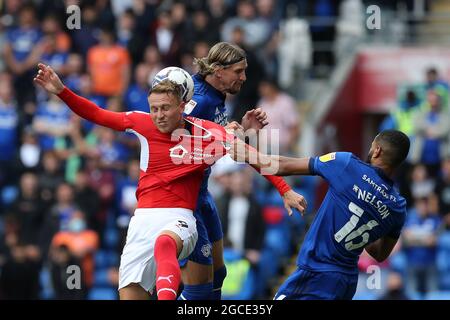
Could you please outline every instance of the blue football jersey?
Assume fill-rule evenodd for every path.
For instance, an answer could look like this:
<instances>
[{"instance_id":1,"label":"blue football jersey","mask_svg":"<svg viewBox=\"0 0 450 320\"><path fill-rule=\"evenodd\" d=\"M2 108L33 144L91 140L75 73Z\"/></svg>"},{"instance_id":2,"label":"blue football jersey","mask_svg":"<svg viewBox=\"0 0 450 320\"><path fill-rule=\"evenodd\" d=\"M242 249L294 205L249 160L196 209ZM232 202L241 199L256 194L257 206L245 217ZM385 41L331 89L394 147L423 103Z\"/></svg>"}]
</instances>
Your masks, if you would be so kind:
<instances>
[{"instance_id":1,"label":"blue football jersey","mask_svg":"<svg viewBox=\"0 0 450 320\"><path fill-rule=\"evenodd\" d=\"M227 119L225 103L226 95L217 90L205 81L203 77L198 74L192 76L194 83L194 93L192 99L185 105L185 115L187 115L206 120L211 121L223 126L227 125ZM211 170L210 168L205 170L205 174L200 191L200 195L204 195L207 192L208 180Z\"/></svg>"},{"instance_id":2,"label":"blue football jersey","mask_svg":"<svg viewBox=\"0 0 450 320\"><path fill-rule=\"evenodd\" d=\"M349 274L356 274L358 258L366 245L384 236L398 238L406 217L406 201L394 188L393 182L380 169L362 161L349 152L337 152L310 159L309 168L312 174L322 176L329 184L329 189L322 203L306 236L297 260L298 266L311 271L341 272Z\"/></svg>"}]
</instances>

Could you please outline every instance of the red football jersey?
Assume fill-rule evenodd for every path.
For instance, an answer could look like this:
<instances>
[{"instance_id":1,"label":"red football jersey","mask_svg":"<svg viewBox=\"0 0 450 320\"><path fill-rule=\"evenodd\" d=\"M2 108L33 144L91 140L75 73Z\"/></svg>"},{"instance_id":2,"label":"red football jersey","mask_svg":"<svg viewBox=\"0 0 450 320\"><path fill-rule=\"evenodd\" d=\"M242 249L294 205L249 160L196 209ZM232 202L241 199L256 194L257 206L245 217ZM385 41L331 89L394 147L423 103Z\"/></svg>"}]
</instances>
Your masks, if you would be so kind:
<instances>
[{"instance_id":1,"label":"red football jersey","mask_svg":"<svg viewBox=\"0 0 450 320\"><path fill-rule=\"evenodd\" d=\"M210 121L189 117L185 117L185 128L176 130L171 133L161 133L154 124L150 114L142 112L114 112L102 109L86 99L75 94L66 87L58 96L77 114L83 118L114 130L132 132L138 137L141 146L140 161L140 176L136 195L138 202L138 208L186 208L194 210L205 169L225 154L230 143L234 138L233 134L228 134L222 126ZM281 177L265 176L278 190L282 194L291 189Z\"/></svg>"}]
</instances>

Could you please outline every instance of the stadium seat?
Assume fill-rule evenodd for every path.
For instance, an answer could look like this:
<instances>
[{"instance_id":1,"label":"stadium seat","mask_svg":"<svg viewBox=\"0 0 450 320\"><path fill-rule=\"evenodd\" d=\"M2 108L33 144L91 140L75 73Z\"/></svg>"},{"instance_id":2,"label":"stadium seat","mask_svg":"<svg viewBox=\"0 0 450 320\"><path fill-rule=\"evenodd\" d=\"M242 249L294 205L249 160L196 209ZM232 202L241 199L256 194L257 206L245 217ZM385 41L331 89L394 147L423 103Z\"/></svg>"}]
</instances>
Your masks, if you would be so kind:
<instances>
[{"instance_id":1,"label":"stadium seat","mask_svg":"<svg viewBox=\"0 0 450 320\"><path fill-rule=\"evenodd\" d=\"M51 275L47 267L44 266L41 270L39 275L39 279L41 290L39 296L40 294L40 299L46 300L50 300L53 299L54 295L53 287L52 286Z\"/></svg>"},{"instance_id":2,"label":"stadium seat","mask_svg":"<svg viewBox=\"0 0 450 320\"><path fill-rule=\"evenodd\" d=\"M95 254L95 266L96 270L104 269L109 267L118 266L119 262L119 258L117 253L113 251L107 250L98 250Z\"/></svg>"},{"instance_id":3,"label":"stadium seat","mask_svg":"<svg viewBox=\"0 0 450 320\"><path fill-rule=\"evenodd\" d=\"M426 294L424 299L427 300L450 300L450 291L431 291Z\"/></svg>"},{"instance_id":4,"label":"stadium seat","mask_svg":"<svg viewBox=\"0 0 450 320\"><path fill-rule=\"evenodd\" d=\"M439 288L442 290L450 290L450 232L446 232L439 236L438 240L436 264L439 275Z\"/></svg>"},{"instance_id":5,"label":"stadium seat","mask_svg":"<svg viewBox=\"0 0 450 320\"><path fill-rule=\"evenodd\" d=\"M17 198L19 190L18 189L16 186L5 186L5 187L1 189L0 202L2 204L6 206L9 205Z\"/></svg>"},{"instance_id":6,"label":"stadium seat","mask_svg":"<svg viewBox=\"0 0 450 320\"><path fill-rule=\"evenodd\" d=\"M109 281L109 277L108 275L109 269L97 269L94 274L94 280L93 285L96 287L107 287L111 285Z\"/></svg>"},{"instance_id":7,"label":"stadium seat","mask_svg":"<svg viewBox=\"0 0 450 320\"><path fill-rule=\"evenodd\" d=\"M403 251L399 251L394 254L390 257L389 258L389 264L390 268L397 272L398 272L404 276L405 276L406 272L407 265L407 261L405 253Z\"/></svg>"},{"instance_id":8,"label":"stadium seat","mask_svg":"<svg viewBox=\"0 0 450 320\"><path fill-rule=\"evenodd\" d=\"M89 292L88 296L88 300L117 300L118 298L118 294L116 289L114 288L101 288L93 287Z\"/></svg>"},{"instance_id":9,"label":"stadium seat","mask_svg":"<svg viewBox=\"0 0 450 320\"><path fill-rule=\"evenodd\" d=\"M104 233L103 240L103 244L105 248L110 249L114 249L118 246L119 238L119 234L117 229L113 227L111 228L107 228Z\"/></svg>"}]
</instances>

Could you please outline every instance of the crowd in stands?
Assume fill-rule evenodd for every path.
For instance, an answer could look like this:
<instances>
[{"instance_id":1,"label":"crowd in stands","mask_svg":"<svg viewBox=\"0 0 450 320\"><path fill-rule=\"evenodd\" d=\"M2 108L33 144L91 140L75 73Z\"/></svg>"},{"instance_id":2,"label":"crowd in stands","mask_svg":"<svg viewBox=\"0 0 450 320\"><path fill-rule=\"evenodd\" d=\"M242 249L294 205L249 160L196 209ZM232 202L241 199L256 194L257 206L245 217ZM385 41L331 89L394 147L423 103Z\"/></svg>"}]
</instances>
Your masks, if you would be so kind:
<instances>
[{"instance_id":1,"label":"crowd in stands","mask_svg":"<svg viewBox=\"0 0 450 320\"><path fill-rule=\"evenodd\" d=\"M309 72L313 66L334 66L334 50L315 45L334 41L336 29L331 23L309 25L306 17L337 17L341 3L353 1L255 0L164 1L160 0L4 0L0 5L0 299L117 299L118 265L130 217L136 204L135 192L139 174L139 142L132 136L96 126L77 117L56 97L50 97L35 87L32 81L38 61L52 66L71 90L112 111L149 111L147 96L152 77L162 68L175 65L195 74L194 57L204 57L215 42L230 41L244 48L248 56L247 80L240 93L227 100L230 120L240 120L247 110L259 105L269 114L270 126L280 130L279 154L295 155L301 122L297 101L303 97L302 85L309 76L326 76ZM213 169L211 190L216 198L224 229L228 275L223 288L224 297L246 299L256 298L271 299L284 269L299 247L307 223L298 214L288 218L279 195L250 169L225 160ZM397 271L402 277L390 276L390 286L396 288L407 272L426 290L432 290L429 270L440 267L432 261L439 261L440 232L450 227L450 160L439 151L444 142L445 133L435 128L448 114L448 87L442 80L425 96L412 93L403 99L397 113L392 115L392 125L412 132L416 125L409 124L409 110L423 104L420 128L415 155L422 165L416 165L411 154L412 180L403 181L403 190L410 193L411 213L399 253ZM295 189L306 196L310 204L315 204L316 177L303 177L290 180ZM68 30L66 7L75 4L81 7L81 29ZM69 266L80 266L82 278L80 289L68 288L72 275ZM426 267L404 261L410 257L420 263L431 261ZM450 279L435 279L438 285L450 285ZM441 258L447 269L450 260ZM308 213L313 213L314 206L310 205Z\"/></svg>"},{"instance_id":2,"label":"crowd in stands","mask_svg":"<svg viewBox=\"0 0 450 320\"><path fill-rule=\"evenodd\" d=\"M402 194L406 197L409 207L406 221L399 244L386 264L381 265L388 275L385 282L392 287L392 295L411 299L444 298L448 300L450 288L450 270L449 266L450 240L450 135L449 86L447 80L442 78L435 66L426 70L423 83L408 83L399 85L398 104L382 122L379 129L399 129L410 137L411 147L408 160L396 177ZM375 262L365 255L360 261L360 270L365 273L367 266Z\"/></svg>"},{"instance_id":3,"label":"crowd in stands","mask_svg":"<svg viewBox=\"0 0 450 320\"><path fill-rule=\"evenodd\" d=\"M246 84L241 92L228 101L230 120L240 119L246 111L259 104L273 117L272 126L281 129L282 144L279 152L294 154L297 142L300 117L295 100L278 83L278 57L279 25L286 17L285 4L271 0L249 1L245 0L233 1L216 0L206 1L104 1L46 1L5 0L0 9L0 161L0 299L117 299L117 268L129 221L136 204L135 192L139 174L139 142L132 136L96 126L76 116L55 96L48 96L32 83L38 61L51 65L70 89L103 107L113 111L149 111L147 96L152 77L165 66L180 66L195 74L193 58L206 56L211 45L222 40L236 43L247 50L249 64ZM236 171L220 202L229 247L248 259L252 267L258 266L262 256L270 260L271 252L260 253L267 248L266 220L262 216L269 203L262 202L271 191L264 183L257 186L251 174L243 178L251 184L243 188L241 171ZM68 30L66 7L74 4L81 7L81 29ZM66 286L72 273L66 271L70 265L80 266L82 278L81 289L71 290ZM249 293L248 297L266 297L268 281ZM279 259L269 275L257 275L260 280L277 276L282 266ZM277 198L278 214L285 215L282 204ZM253 238L253 227L256 220L258 227L257 237ZM291 250L292 240L286 238L286 243Z\"/></svg>"}]
</instances>

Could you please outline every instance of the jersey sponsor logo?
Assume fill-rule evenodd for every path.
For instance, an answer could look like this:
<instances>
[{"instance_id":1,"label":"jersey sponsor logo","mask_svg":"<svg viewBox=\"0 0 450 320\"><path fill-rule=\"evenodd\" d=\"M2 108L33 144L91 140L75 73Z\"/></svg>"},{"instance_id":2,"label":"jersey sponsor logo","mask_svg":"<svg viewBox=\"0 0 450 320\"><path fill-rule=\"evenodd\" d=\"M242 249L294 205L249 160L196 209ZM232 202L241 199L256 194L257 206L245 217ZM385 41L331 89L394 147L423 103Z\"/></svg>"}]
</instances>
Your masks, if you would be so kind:
<instances>
[{"instance_id":1,"label":"jersey sponsor logo","mask_svg":"<svg viewBox=\"0 0 450 320\"><path fill-rule=\"evenodd\" d=\"M211 256L211 244L207 244L202 246L201 251L203 255L203 256L207 258L207 257Z\"/></svg>"},{"instance_id":2,"label":"jersey sponsor logo","mask_svg":"<svg viewBox=\"0 0 450 320\"><path fill-rule=\"evenodd\" d=\"M172 283L171 279L169 279L175 277L172 275L168 275L170 276L159 276L156 282L158 282L164 280L169 281L167 282Z\"/></svg>"},{"instance_id":3,"label":"jersey sponsor logo","mask_svg":"<svg viewBox=\"0 0 450 320\"><path fill-rule=\"evenodd\" d=\"M187 104L186 102L184 113L186 114L190 114L193 110L197 104L197 102L191 99Z\"/></svg>"},{"instance_id":4,"label":"jersey sponsor logo","mask_svg":"<svg viewBox=\"0 0 450 320\"><path fill-rule=\"evenodd\" d=\"M181 227L186 228L188 228L188 224L186 222L182 220L178 220L177 226L181 228Z\"/></svg>"},{"instance_id":5,"label":"jersey sponsor logo","mask_svg":"<svg viewBox=\"0 0 450 320\"><path fill-rule=\"evenodd\" d=\"M319 159L320 161L324 163L330 161L335 160L336 156L336 153L328 153L328 154L320 156Z\"/></svg>"},{"instance_id":6,"label":"jersey sponsor logo","mask_svg":"<svg viewBox=\"0 0 450 320\"><path fill-rule=\"evenodd\" d=\"M169 149L170 153L170 157L173 158L184 158L184 157L188 152L182 145L178 145Z\"/></svg>"}]
</instances>

